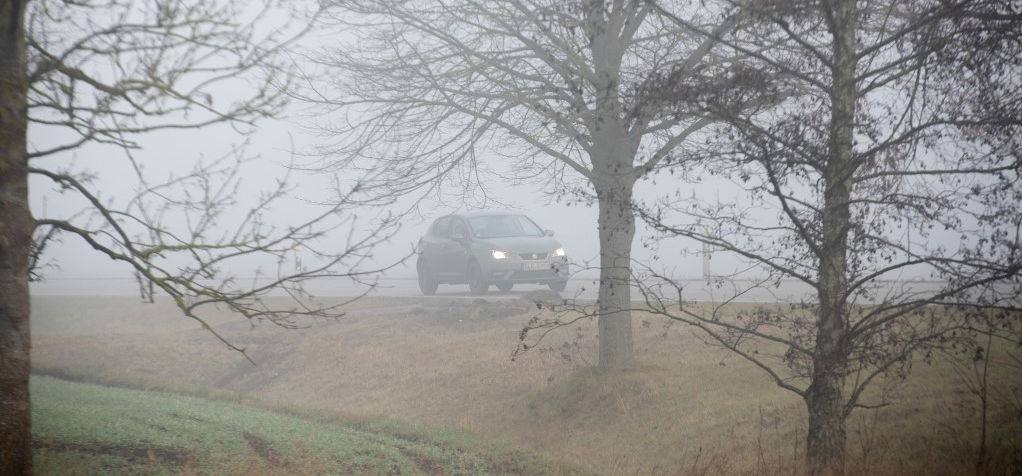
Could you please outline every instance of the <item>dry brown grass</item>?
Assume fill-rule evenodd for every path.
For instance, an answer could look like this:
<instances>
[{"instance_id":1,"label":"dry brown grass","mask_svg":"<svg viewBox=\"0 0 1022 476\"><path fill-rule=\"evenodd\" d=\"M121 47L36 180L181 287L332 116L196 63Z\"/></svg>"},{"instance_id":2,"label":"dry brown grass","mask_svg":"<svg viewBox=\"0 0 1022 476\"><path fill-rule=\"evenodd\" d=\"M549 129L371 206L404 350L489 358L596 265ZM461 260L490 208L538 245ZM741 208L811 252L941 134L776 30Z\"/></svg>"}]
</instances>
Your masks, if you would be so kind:
<instances>
[{"instance_id":1,"label":"dry brown grass","mask_svg":"<svg viewBox=\"0 0 1022 476\"><path fill-rule=\"evenodd\" d=\"M637 364L612 374L598 374L585 369L595 356L595 336L591 324L557 333L543 345L550 351L533 350L516 361L510 360L521 328L528 319L530 307L519 303L461 300L372 299L360 301L345 320L310 322L308 328L294 331L243 322L220 315L217 328L235 343L246 347L256 366L217 344L209 334L175 321L171 309L140 306L130 299L107 298L73 299L48 298L34 304L34 364L37 371L80 376L99 381L253 398L271 405L284 405L340 414L386 417L423 424L464 429L498 441L505 441L610 474L778 474L799 472L804 424L803 404L793 395L772 385L758 370L724 351L709 348L682 327L663 328L661 321L635 317ZM969 427L969 399L945 369L920 365L896 393L897 405L879 411L856 413L849 422L849 466L855 472L899 474L953 474L972 469L967 458L977 426ZM1003 388L1022 389L1019 373L998 372L994 381ZM1022 421L1022 415L997 414L1000 421ZM1018 451L1022 446L1017 438L1002 451ZM87 323L67 320L80 313L87 315ZM1001 428L1008 435L1022 427Z\"/></svg>"}]
</instances>

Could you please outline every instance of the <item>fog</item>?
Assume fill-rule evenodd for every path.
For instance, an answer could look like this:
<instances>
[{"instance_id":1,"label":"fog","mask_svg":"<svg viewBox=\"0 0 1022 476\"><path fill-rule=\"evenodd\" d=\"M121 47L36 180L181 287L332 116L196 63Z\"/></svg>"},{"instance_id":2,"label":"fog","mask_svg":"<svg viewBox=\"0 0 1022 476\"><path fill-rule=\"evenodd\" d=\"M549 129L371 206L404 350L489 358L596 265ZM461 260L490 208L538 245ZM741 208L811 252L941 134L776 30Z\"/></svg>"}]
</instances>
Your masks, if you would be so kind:
<instances>
[{"instance_id":1,"label":"fog","mask_svg":"<svg viewBox=\"0 0 1022 476\"><path fill-rule=\"evenodd\" d=\"M0 316L1 377L21 387L0 390L5 410L20 408L22 447L39 474L701 474L1019 474L1022 469L1022 80L1022 14L1015 2L886 0L817 2L477 0L196 2L169 0L101 4L34 0L28 14L28 203L36 223L26 274L5 276L21 315ZM0 237L0 253L30 240L14 231ZM15 216L7 188L1 181L0 210ZM504 214L527 215L537 227Z\"/></svg>"},{"instance_id":2,"label":"fog","mask_svg":"<svg viewBox=\"0 0 1022 476\"><path fill-rule=\"evenodd\" d=\"M529 182L511 185L495 175L482 178L487 200L462 200L458 195L465 190L452 185L441 191L443 200L433 195L423 198L414 211L402 220L402 229L391 241L373 249L373 262L383 265L399 262L410 253L433 219L449 213L476 209L517 211L527 215L543 228L552 230L566 248L580 279L592 279L598 266L599 248L595 208L584 204L568 204L547 192L541 183ZM139 139L139 150L133 152L144 166L147 179L156 183L172 175L187 172L200 161L214 159L243 144L245 156L256 158L243 171L243 191L230 217L237 219L260 191L272 186L274 177L281 177L288 172L288 164L295 154L306 154L313 150L318 138L303 127L300 116L287 120L266 120L254 132L242 136L230 127L222 126L188 132L187 140L182 140L179 132L154 133ZM137 293L132 270L128 264L114 262L74 237L68 236L48 249L45 261L55 266L42 270L42 280L32 284L36 293L53 295L123 295ZM109 200L119 204L133 197L138 185L136 173L120 147L94 145L45 159L46 166L70 169L94 176L91 183ZM272 214L282 227L306 214L311 202L322 202L333 198L329 180L314 172L293 171L294 180L301 184L293 198L274 206ZM636 261L648 261L655 254L674 267L680 278L702 278L702 260L698 245L673 241L656 248L634 247ZM37 217L70 217L88 208L85 202L68 193L62 194L44 178L34 177L32 184L32 208ZM640 188L639 198L653 199L677 189L668 181L655 187ZM414 260L384 273L387 278L414 279ZM252 277L256 268L267 263L234 263L235 269L225 269L230 274ZM29 139L40 144L55 140L54 131L32 128ZM694 187L685 186L692 193L717 190L727 181L717 178ZM499 167L514 165L503 156L486 157L486 151L482 160ZM636 241L653 237L649 229L641 228ZM292 115L301 116L300 107L293 105Z\"/></svg>"},{"instance_id":3,"label":"fog","mask_svg":"<svg viewBox=\"0 0 1022 476\"><path fill-rule=\"evenodd\" d=\"M304 167L316 168L338 158L331 155L339 136L330 129L335 122L354 124L373 112L356 107L341 111L306 104L301 98L292 100L273 118L262 119L254 125L222 124L186 131L170 129L132 136L133 149L93 142L36 160L42 166L83 176L105 201L123 207L142 188L186 174L198 164L212 162L233 152L249 161L240 171L240 190L232 198L237 201L223 216L219 228L226 231L254 208L259 196L286 176L293 190L267 210L270 225L286 228L314 215L317 205L337 200L337 183L358 180L365 171L351 170L317 172ZM409 257L429 224L440 215L469 210L511 210L527 214L543 228L552 230L568 252L578 290L599 277L599 242L595 200L577 201L571 188L579 187L592 195L592 187L570 173L556 183L541 175L523 179L522 163L557 164L555 159L541 155L520 146L497 140L473 145L473 164L479 164L472 177L444 177L439 188L428 194L416 189L388 207L346 208L343 214L364 216L357 227L336 229L320 243L329 250L331 239L340 244L346 233L373 234L373 218L388 213L400 214L400 230L372 248L365 266L392 267L379 275L381 279L407 280L415 277L415 261ZM714 286L706 281L712 276L730 276L756 280L768 270L736 254L707 247L694 240L654 233L644 221L639 219L632 247L633 262L690 284L699 299L709 299ZM51 295L125 295L137 292L133 269L126 263L116 263L75 236L65 236L47 247L33 292ZM682 175L669 170L651 171L636 184L633 198L637 204L669 203L732 204L738 207L758 207L762 227L776 226L780 208L749 201L738 178L697 168ZM323 58L339 48L358 48L364 39L355 28L337 27L350 19L340 17L324 19L324 26L301 37L294 50L310 62L296 65L303 75L322 74ZM42 177L32 176L30 204L36 218L72 218L99 227L91 204ZM245 256L225 262L218 272L234 277L252 278L280 265L286 268L315 263L315 256L302 256L300 251L286 263L264 257ZM78 135L65 128L33 123L28 131L30 149L43 149L74 141ZM930 230L925 237L912 237L911 230L884 230L911 248L911 241L924 248L954 247L960 238L953 230ZM245 76L215 84L207 91L220 105L241 99L253 85L253 77ZM299 31L304 13L297 13L298 25L281 10L272 10L264 22L254 25L261 34ZM931 268L906 267L883 277L889 280L927 281L933 277ZM324 283L310 287L327 295L358 293L360 287ZM777 299L796 302L811 290L791 283L792 291L776 294ZM165 219L178 231L186 229L184 214L171 212ZM655 150L655 141L643 142L637 161ZM688 140L685 146L712 139L713 130ZM311 3L293 4L293 13L313 8ZM188 114L172 113L171 120L188 122ZM94 64L100 75L114 65ZM260 10L254 5L243 9L249 17ZM315 80L304 75L299 82ZM756 300L770 300L767 293ZM966 213L953 219L969 219ZM387 284L377 292L386 294Z\"/></svg>"},{"instance_id":4,"label":"fog","mask_svg":"<svg viewBox=\"0 0 1022 476\"><path fill-rule=\"evenodd\" d=\"M528 180L512 184L503 178L516 163L505 155L483 149L480 160L494 168L470 191L457 184L448 184L437 193L406 200L382 210L403 213L400 230L386 242L373 247L370 262L380 266L398 265L380 274L380 284L374 295L414 296L415 260L408 257L432 221L446 214L474 210L504 210L524 213L545 229L550 229L564 246L572 264L572 285L568 295L595 300L599 265L599 243L595 204L571 203L541 182ZM269 215L283 228L309 214L311 208L334 197L331 174L291 169L291 164L309 159L321 138L310 131L303 107L292 104L288 119L266 120L256 129L245 134L225 125L187 132L187 141L180 132L156 132L138 139L139 149L130 153L145 167L144 175L153 184L187 172L202 161L212 161L237 149L250 160L241 171L242 190L236 198L239 202L226 216L228 222L241 218L253 205L258 194L273 186L275 179L290 174L290 180L298 185L288 198L275 203ZM132 268L91 249L86 242L68 235L46 249L40 280L31 284L34 293L42 295L136 295L139 287ZM704 260L712 275L727 275L748 264L731 253L710 249L707 256L701 243L681 238L665 239L639 220L632 259L686 282L692 299L705 300L726 297L704 275ZM90 177L90 182L109 203L122 203L134 197L140 185L137 174L123 149L111 146L91 145L41 160L49 167L72 170ZM711 175L683 181L675 177L654 175L636 187L636 201L651 202L680 194L686 199L714 202L740 200L740 191L730 177ZM31 191L32 212L38 217L72 217L91 212L87 203L40 177L33 177ZM306 286L311 293L322 296L352 296L361 294L367 287L354 282L322 279ZM756 302L803 300L812 289L793 281L780 288L746 297ZM277 262L252 259L233 260L223 273L250 279L261 269L274 268ZM890 277L915 282L909 287L930 289L928 271L924 268ZM32 128L28 137L35 143L59 142L59 130ZM944 233L928 237L926 246L954 243L955 235ZM326 239L340 241L348 230L338 230ZM354 232L370 232L369 222ZM448 292L464 293L459 287Z\"/></svg>"}]
</instances>

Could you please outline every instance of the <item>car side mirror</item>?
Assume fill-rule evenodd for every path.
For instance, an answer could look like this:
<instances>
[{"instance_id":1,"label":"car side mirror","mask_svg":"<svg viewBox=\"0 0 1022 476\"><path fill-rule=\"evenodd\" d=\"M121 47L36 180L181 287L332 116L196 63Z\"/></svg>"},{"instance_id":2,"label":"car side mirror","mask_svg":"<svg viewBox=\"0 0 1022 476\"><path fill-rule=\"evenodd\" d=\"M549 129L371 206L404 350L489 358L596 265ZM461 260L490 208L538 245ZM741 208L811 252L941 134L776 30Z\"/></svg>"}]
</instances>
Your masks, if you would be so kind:
<instances>
[{"instance_id":1,"label":"car side mirror","mask_svg":"<svg viewBox=\"0 0 1022 476\"><path fill-rule=\"evenodd\" d=\"M554 234L555 233L551 230L548 229L543 231L544 236L553 236Z\"/></svg>"},{"instance_id":2,"label":"car side mirror","mask_svg":"<svg viewBox=\"0 0 1022 476\"><path fill-rule=\"evenodd\" d=\"M451 235L451 239L458 242L463 242L463 243L467 241L467 236L461 233L455 233Z\"/></svg>"}]
</instances>

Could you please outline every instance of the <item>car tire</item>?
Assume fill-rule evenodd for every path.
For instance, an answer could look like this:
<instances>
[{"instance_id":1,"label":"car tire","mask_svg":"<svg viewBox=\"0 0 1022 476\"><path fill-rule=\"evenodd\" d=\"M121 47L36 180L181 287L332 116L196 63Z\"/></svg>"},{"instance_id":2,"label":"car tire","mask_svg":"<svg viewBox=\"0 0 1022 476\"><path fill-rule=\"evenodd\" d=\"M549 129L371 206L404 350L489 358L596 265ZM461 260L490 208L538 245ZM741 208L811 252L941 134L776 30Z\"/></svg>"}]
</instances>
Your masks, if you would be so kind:
<instances>
[{"instance_id":1,"label":"car tire","mask_svg":"<svg viewBox=\"0 0 1022 476\"><path fill-rule=\"evenodd\" d=\"M417 270L418 286L423 295L434 295L438 288L439 282L433 274L425 260L420 257L417 263Z\"/></svg>"},{"instance_id":2,"label":"car tire","mask_svg":"<svg viewBox=\"0 0 1022 476\"><path fill-rule=\"evenodd\" d=\"M489 285L490 284L483 280L482 271L478 263L473 262L469 265L467 278L470 290L472 294L483 294L487 292Z\"/></svg>"},{"instance_id":3,"label":"car tire","mask_svg":"<svg viewBox=\"0 0 1022 476\"><path fill-rule=\"evenodd\" d=\"M496 285L497 289L502 292L507 292L511 291L515 283L511 282L497 282Z\"/></svg>"},{"instance_id":4,"label":"car tire","mask_svg":"<svg viewBox=\"0 0 1022 476\"><path fill-rule=\"evenodd\" d=\"M548 283L549 289L556 292L561 292L565 290L567 286L567 280L563 281L557 281Z\"/></svg>"}]
</instances>

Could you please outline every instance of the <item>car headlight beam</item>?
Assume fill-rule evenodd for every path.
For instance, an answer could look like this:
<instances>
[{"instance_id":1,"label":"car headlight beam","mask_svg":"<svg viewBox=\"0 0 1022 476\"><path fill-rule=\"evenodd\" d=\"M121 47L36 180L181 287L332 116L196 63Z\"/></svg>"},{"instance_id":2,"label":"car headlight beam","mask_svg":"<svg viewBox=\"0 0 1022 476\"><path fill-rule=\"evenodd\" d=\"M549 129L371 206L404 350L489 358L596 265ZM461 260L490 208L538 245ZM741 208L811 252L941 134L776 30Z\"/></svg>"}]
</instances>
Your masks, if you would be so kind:
<instances>
[{"instance_id":1,"label":"car headlight beam","mask_svg":"<svg viewBox=\"0 0 1022 476\"><path fill-rule=\"evenodd\" d=\"M563 257L565 256L565 252L564 248L559 248L555 250L554 250L552 254L552 256L557 257Z\"/></svg>"},{"instance_id":2,"label":"car headlight beam","mask_svg":"<svg viewBox=\"0 0 1022 476\"><path fill-rule=\"evenodd\" d=\"M510 257L510 253L503 251L491 250L491 255L493 259L498 260L502 260L507 259Z\"/></svg>"}]
</instances>

